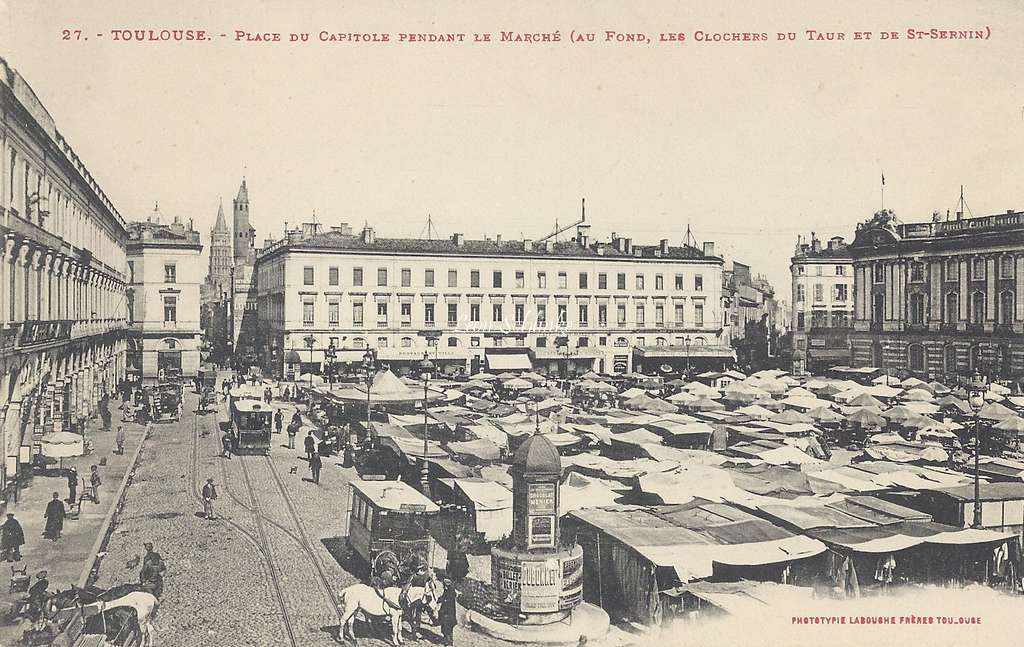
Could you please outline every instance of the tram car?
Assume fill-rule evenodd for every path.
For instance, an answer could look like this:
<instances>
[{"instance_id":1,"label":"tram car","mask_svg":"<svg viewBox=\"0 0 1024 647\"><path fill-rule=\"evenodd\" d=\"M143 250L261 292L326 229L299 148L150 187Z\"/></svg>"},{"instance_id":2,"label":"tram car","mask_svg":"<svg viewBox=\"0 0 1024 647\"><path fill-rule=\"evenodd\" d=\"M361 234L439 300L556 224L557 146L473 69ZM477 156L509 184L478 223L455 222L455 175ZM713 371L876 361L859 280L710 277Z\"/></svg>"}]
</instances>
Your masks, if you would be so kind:
<instances>
[{"instance_id":1,"label":"tram car","mask_svg":"<svg viewBox=\"0 0 1024 647\"><path fill-rule=\"evenodd\" d=\"M430 535L430 522L440 510L436 504L417 490L402 481L392 480L355 480L350 483L351 495L348 537L350 552L372 573L379 559L386 557L396 558L398 563L406 563L415 557L432 568L433 539Z\"/></svg>"},{"instance_id":2,"label":"tram car","mask_svg":"<svg viewBox=\"0 0 1024 647\"><path fill-rule=\"evenodd\" d=\"M180 419L181 391L180 384L165 382L152 387L148 391L147 403L149 419L154 423L175 422Z\"/></svg>"},{"instance_id":3,"label":"tram car","mask_svg":"<svg viewBox=\"0 0 1024 647\"><path fill-rule=\"evenodd\" d=\"M239 387L230 391L230 430L235 451L241 453L262 453L266 455L270 453L273 418L273 408L261 401L256 387Z\"/></svg>"}]
</instances>

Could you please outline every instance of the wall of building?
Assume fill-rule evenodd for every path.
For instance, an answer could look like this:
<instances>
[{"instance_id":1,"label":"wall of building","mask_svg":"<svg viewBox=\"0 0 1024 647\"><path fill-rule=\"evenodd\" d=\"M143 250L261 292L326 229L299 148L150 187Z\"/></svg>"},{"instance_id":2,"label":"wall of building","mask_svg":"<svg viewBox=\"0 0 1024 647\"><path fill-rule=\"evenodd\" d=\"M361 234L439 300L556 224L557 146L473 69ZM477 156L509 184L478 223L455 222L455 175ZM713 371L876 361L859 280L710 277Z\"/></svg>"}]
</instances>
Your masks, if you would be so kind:
<instances>
[{"instance_id":1,"label":"wall of building","mask_svg":"<svg viewBox=\"0 0 1024 647\"><path fill-rule=\"evenodd\" d=\"M0 421L4 459L0 469L0 487L6 488L29 468L26 462L38 448L39 438L48 431L78 428L124 375L125 279L125 223L65 139L26 81L0 58L0 238L4 242L0 247Z\"/></svg>"},{"instance_id":2,"label":"wall of building","mask_svg":"<svg viewBox=\"0 0 1024 647\"><path fill-rule=\"evenodd\" d=\"M682 344L685 335L709 345L728 344L727 321L723 321L721 260L678 260L585 258L489 257L450 255L370 254L338 250L300 250L288 248L261 256L256 267L259 320L283 351L299 349L304 362L308 352L301 339L312 333L317 340L316 348L325 348L332 338L338 348L388 347L408 348L419 352L428 347L428 336L439 336L441 349L461 349L475 355L498 345L553 348L557 336L568 336L570 347L584 346L606 356L608 372L616 355L633 346ZM560 305L566 309L564 327L556 327ZM425 320L428 303L434 305L434 324ZM494 286L494 271L502 273L501 287ZM625 274L625 289L618 289L618 274ZM322 351L314 350L314 362L323 361ZM455 308L455 320L449 323L449 305ZM619 305L624 309L625 321L619 325ZM544 309L544 327L538 323L541 305ZM354 280L357 269L362 271L361 286ZM473 285L472 272L479 272L479 285ZM427 270L433 270L433 285L428 285ZM361 326L356 319L359 306L363 309ZM474 306L479 308L479 321L473 321ZM600 287L600 274L606 275L606 287ZM586 274L586 286L581 288L580 273ZM378 306L383 306L387 316L378 317ZM495 318L495 305L501 305L500 317ZM676 275L680 275L681 289L676 289ZM704 321L697 322L698 304ZM521 321L517 321L517 306L521 307ZM454 272L454 281L449 284L449 272ZM335 285L331 268L337 269ZM585 320L579 308L586 307Z\"/></svg>"}]
</instances>

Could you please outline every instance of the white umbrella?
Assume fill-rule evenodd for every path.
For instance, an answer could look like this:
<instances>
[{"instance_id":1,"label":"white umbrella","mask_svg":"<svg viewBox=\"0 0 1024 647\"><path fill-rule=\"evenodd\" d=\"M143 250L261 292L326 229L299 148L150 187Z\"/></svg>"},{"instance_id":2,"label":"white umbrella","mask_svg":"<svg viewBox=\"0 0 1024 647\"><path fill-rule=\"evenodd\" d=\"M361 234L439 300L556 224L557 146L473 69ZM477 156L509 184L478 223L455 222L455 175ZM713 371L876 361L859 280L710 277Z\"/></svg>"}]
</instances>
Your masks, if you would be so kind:
<instances>
[{"instance_id":1,"label":"white umbrella","mask_svg":"<svg viewBox=\"0 0 1024 647\"><path fill-rule=\"evenodd\" d=\"M78 434L67 432L54 432L43 436L40 440L40 450L43 455L52 458L60 459L62 468L62 459L66 457L71 457L84 455L85 451L84 444L84 437Z\"/></svg>"},{"instance_id":2,"label":"white umbrella","mask_svg":"<svg viewBox=\"0 0 1024 647\"><path fill-rule=\"evenodd\" d=\"M532 383L527 380L520 378L513 378L504 382L502 386L509 389L520 390L532 388Z\"/></svg>"}]
</instances>

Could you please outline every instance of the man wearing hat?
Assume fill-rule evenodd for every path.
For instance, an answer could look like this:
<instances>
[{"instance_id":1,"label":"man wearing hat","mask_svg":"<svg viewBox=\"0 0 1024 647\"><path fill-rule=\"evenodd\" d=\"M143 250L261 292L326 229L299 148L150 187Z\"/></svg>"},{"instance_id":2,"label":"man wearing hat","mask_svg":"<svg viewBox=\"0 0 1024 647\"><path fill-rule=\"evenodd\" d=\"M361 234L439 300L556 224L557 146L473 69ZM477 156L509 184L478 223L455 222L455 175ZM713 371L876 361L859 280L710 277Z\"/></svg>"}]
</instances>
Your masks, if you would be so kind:
<instances>
[{"instance_id":1,"label":"man wearing hat","mask_svg":"<svg viewBox=\"0 0 1024 647\"><path fill-rule=\"evenodd\" d=\"M165 565L160 554L155 551L152 543L144 543L145 554L140 572L139 578L140 584L150 584L153 595L158 598L161 597L163 586L163 574L166 569Z\"/></svg>"},{"instance_id":2,"label":"man wearing hat","mask_svg":"<svg viewBox=\"0 0 1024 647\"><path fill-rule=\"evenodd\" d=\"M21 561L20 548L25 542L23 529L20 524L15 518L14 513L8 512L6 521L0 527L0 550L2 550L2 558L8 562Z\"/></svg>"},{"instance_id":3,"label":"man wearing hat","mask_svg":"<svg viewBox=\"0 0 1024 647\"><path fill-rule=\"evenodd\" d=\"M44 535L55 542L60 538L66 511L63 503L60 499L58 492L53 492L52 496L52 500L48 503L44 513L44 518L46 519Z\"/></svg>"},{"instance_id":4,"label":"man wearing hat","mask_svg":"<svg viewBox=\"0 0 1024 647\"><path fill-rule=\"evenodd\" d=\"M78 474L76 468L72 466L68 470L66 475L69 492L68 502L74 504L77 500Z\"/></svg>"},{"instance_id":5,"label":"man wearing hat","mask_svg":"<svg viewBox=\"0 0 1024 647\"><path fill-rule=\"evenodd\" d=\"M446 578L443 580L444 590L439 599L439 604L438 621L442 631L444 645L453 645L453 641L454 629L457 623L457 609L456 605L457 597L457 592L451 579Z\"/></svg>"},{"instance_id":6,"label":"man wearing hat","mask_svg":"<svg viewBox=\"0 0 1024 647\"><path fill-rule=\"evenodd\" d=\"M47 577L48 573L45 569L36 573L36 582L32 584L28 591L28 596L30 612L30 616L34 619L38 618L42 611L45 601L48 596L48 589L49 583Z\"/></svg>"},{"instance_id":7,"label":"man wearing hat","mask_svg":"<svg viewBox=\"0 0 1024 647\"><path fill-rule=\"evenodd\" d=\"M215 519L213 508L213 501L218 497L217 492L215 487L213 478L208 478L206 483L203 487L202 491L202 495L204 506L204 513L207 519L211 520Z\"/></svg>"}]
</instances>

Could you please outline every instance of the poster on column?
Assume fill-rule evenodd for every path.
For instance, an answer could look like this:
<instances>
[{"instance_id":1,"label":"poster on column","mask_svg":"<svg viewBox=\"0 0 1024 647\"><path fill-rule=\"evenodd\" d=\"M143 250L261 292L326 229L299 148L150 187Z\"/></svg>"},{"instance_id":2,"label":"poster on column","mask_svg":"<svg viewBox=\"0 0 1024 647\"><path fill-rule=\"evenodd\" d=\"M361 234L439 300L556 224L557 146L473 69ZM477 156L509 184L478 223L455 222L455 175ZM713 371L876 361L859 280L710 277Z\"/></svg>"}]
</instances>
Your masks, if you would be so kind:
<instances>
[{"instance_id":1,"label":"poster on column","mask_svg":"<svg viewBox=\"0 0 1024 647\"><path fill-rule=\"evenodd\" d=\"M1024 2L1009 0L716 1L224 0L0 0L0 376L45 353L70 364L53 396L53 426L87 430L105 486L121 483L144 432L114 411L131 447L116 455L90 415L126 374L138 385L195 377L204 353L219 366L218 387L245 374L282 420L268 457L235 457L230 401L208 415L195 414L201 395L184 388L180 417L146 436L94 581L105 587L137 578L146 541L168 561L167 595L160 597L159 640L168 645L327 645L335 635L339 591L368 580L367 565L324 556L346 553L338 527L360 473L389 476L378 521L399 561L428 536L443 550L425 557L437 568L466 551L470 572L459 602L497 622L522 620L471 580L486 577L490 547L478 538L472 517L507 511L507 492L477 483L473 502L444 499L451 478L507 483L519 442L537 432L545 438L515 464L549 467L559 478L514 492L515 530L502 546L537 559L520 610L555 615L571 608L557 641L575 644L592 618L635 624L589 635L590 644L748 646L935 645L1000 646L1019 642L1021 570L1004 534L1019 531L1021 500L1016 432L1024 413ZM355 441L338 448L336 430L388 422L391 437L475 445L476 454L503 454L493 465L460 452L439 462L428 488L400 486L419 477L419 463ZM953 511L974 506L972 381L977 374L988 419L981 425L977 497L986 499L979 529ZM760 466L685 426L736 422L739 416ZM886 434L832 434L852 417L877 422ZM542 564L575 543L587 546L581 562ZM89 547L96 533L84 515L67 529ZM502 641L460 625L456 645ZM211 477L221 497L201 511L200 493ZM34 502L66 484L35 479ZM401 514L422 505L430 522L411 526ZM861 413L846 405L865 392L876 407ZM244 623L228 590L246 590ZM89 510L102 520L114 495ZM9 434L19 414L0 410ZM686 486L649 491L666 478ZM140 421L151 398L139 388ZM0 626L0 645L20 639Z\"/></svg>"}]
</instances>

